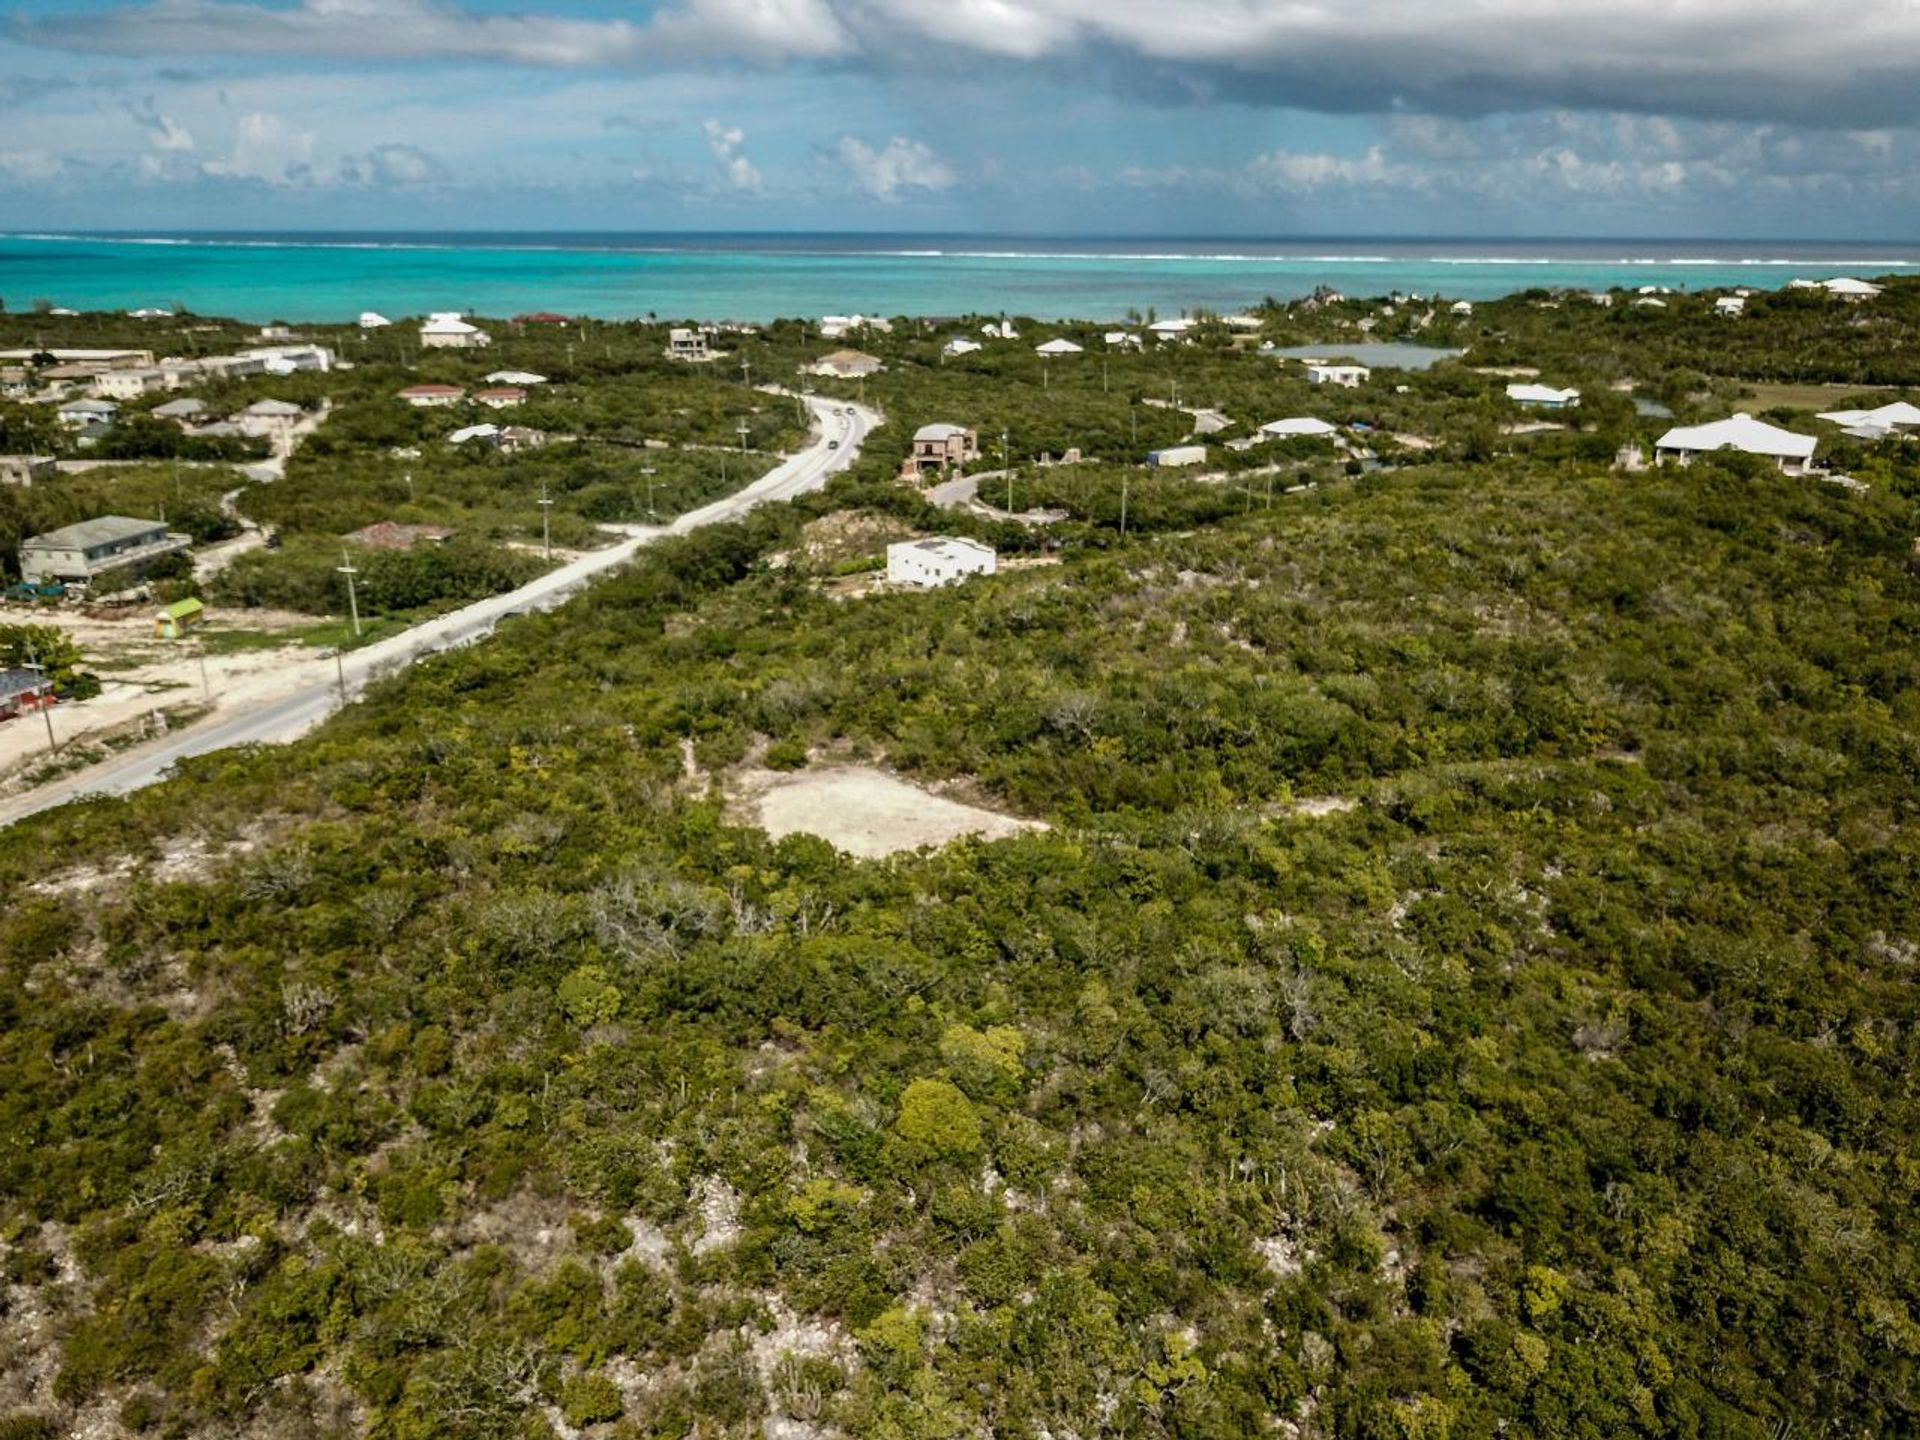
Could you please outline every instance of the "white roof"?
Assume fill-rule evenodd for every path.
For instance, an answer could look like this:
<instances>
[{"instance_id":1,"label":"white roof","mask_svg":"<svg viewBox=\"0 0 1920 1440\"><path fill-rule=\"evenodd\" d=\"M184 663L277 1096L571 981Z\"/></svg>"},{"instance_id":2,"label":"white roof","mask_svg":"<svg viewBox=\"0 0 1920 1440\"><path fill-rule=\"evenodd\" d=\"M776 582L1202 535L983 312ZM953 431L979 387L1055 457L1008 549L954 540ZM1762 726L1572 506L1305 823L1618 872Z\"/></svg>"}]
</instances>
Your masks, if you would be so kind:
<instances>
[{"instance_id":1,"label":"white roof","mask_svg":"<svg viewBox=\"0 0 1920 1440\"><path fill-rule=\"evenodd\" d=\"M932 553L951 559L990 558L996 554L993 547L965 537L940 536L892 543L888 547L889 552L915 550Z\"/></svg>"},{"instance_id":2,"label":"white roof","mask_svg":"<svg viewBox=\"0 0 1920 1440\"><path fill-rule=\"evenodd\" d=\"M1506 393L1509 399L1524 404L1566 405L1578 399L1581 391L1574 388L1557 388L1536 383L1514 382L1506 385Z\"/></svg>"},{"instance_id":3,"label":"white roof","mask_svg":"<svg viewBox=\"0 0 1920 1440\"><path fill-rule=\"evenodd\" d=\"M1147 328L1157 335L1173 335L1182 334L1193 328L1197 322L1187 318L1173 318L1152 323Z\"/></svg>"},{"instance_id":4,"label":"white roof","mask_svg":"<svg viewBox=\"0 0 1920 1440\"><path fill-rule=\"evenodd\" d=\"M1829 293L1839 295L1876 296L1883 292L1879 286L1852 277L1836 277L1823 282L1824 287Z\"/></svg>"},{"instance_id":5,"label":"white roof","mask_svg":"<svg viewBox=\"0 0 1920 1440\"><path fill-rule=\"evenodd\" d=\"M388 326L392 323L388 318L377 312L369 311L361 313L358 322L359 326L364 329L380 328Z\"/></svg>"},{"instance_id":6,"label":"white roof","mask_svg":"<svg viewBox=\"0 0 1920 1440\"><path fill-rule=\"evenodd\" d=\"M964 426L946 422L935 422L920 427L915 433L913 439L917 441L941 441L964 436L967 432Z\"/></svg>"},{"instance_id":7,"label":"white roof","mask_svg":"<svg viewBox=\"0 0 1920 1440\"><path fill-rule=\"evenodd\" d=\"M304 413L298 405L274 399L263 399L248 405L242 413L262 417L298 417Z\"/></svg>"},{"instance_id":8,"label":"white roof","mask_svg":"<svg viewBox=\"0 0 1920 1440\"><path fill-rule=\"evenodd\" d=\"M1111 346L1138 345L1140 341L1138 335L1128 331L1108 331L1104 337L1105 343Z\"/></svg>"},{"instance_id":9,"label":"white roof","mask_svg":"<svg viewBox=\"0 0 1920 1440\"><path fill-rule=\"evenodd\" d=\"M1848 410L1820 413L1819 417L1846 426L1870 426L1885 429L1920 426L1920 408L1906 401L1897 401L1869 410Z\"/></svg>"},{"instance_id":10,"label":"white roof","mask_svg":"<svg viewBox=\"0 0 1920 1440\"><path fill-rule=\"evenodd\" d=\"M80 399L60 405L58 409L60 413L73 413L104 414L117 413L118 407L111 402L95 399Z\"/></svg>"},{"instance_id":11,"label":"white roof","mask_svg":"<svg viewBox=\"0 0 1920 1440\"><path fill-rule=\"evenodd\" d=\"M537 385L547 383L547 377L530 372L506 370L489 373L485 378L488 383L521 386Z\"/></svg>"},{"instance_id":12,"label":"white roof","mask_svg":"<svg viewBox=\"0 0 1920 1440\"><path fill-rule=\"evenodd\" d=\"M447 437L448 442L454 444L462 444L472 440L486 438L497 438L500 432L499 426L484 423L462 428L450 433Z\"/></svg>"},{"instance_id":13,"label":"white roof","mask_svg":"<svg viewBox=\"0 0 1920 1440\"><path fill-rule=\"evenodd\" d=\"M435 312L421 327L421 334L468 334L477 333L477 328L467 322L456 312Z\"/></svg>"},{"instance_id":14,"label":"white roof","mask_svg":"<svg viewBox=\"0 0 1920 1440\"><path fill-rule=\"evenodd\" d=\"M961 355L976 352L985 348L977 342L964 337L957 336L948 340L944 348L947 353L955 355Z\"/></svg>"},{"instance_id":15,"label":"white roof","mask_svg":"<svg viewBox=\"0 0 1920 1440\"><path fill-rule=\"evenodd\" d=\"M1743 311L1745 304L1745 297L1736 295L1718 297L1714 302L1716 310L1729 311Z\"/></svg>"},{"instance_id":16,"label":"white roof","mask_svg":"<svg viewBox=\"0 0 1920 1440\"><path fill-rule=\"evenodd\" d=\"M1816 437L1802 435L1757 420L1742 411L1725 419L1701 425L1674 427L1656 441L1656 449L1708 452L1729 448L1753 454L1806 460L1812 456L1817 443Z\"/></svg>"},{"instance_id":17,"label":"white roof","mask_svg":"<svg viewBox=\"0 0 1920 1440\"><path fill-rule=\"evenodd\" d=\"M1261 427L1262 433L1272 436L1322 436L1336 433L1337 427L1325 421L1311 417L1290 417L1267 423Z\"/></svg>"},{"instance_id":18,"label":"white roof","mask_svg":"<svg viewBox=\"0 0 1920 1440\"><path fill-rule=\"evenodd\" d=\"M1337 363L1326 360L1307 360L1303 362L1308 371L1331 374L1341 374L1356 373L1362 375L1370 374L1368 367L1355 363Z\"/></svg>"},{"instance_id":19,"label":"white roof","mask_svg":"<svg viewBox=\"0 0 1920 1440\"><path fill-rule=\"evenodd\" d=\"M1656 298L1644 297L1634 300L1634 306L1648 308L1666 308L1666 302Z\"/></svg>"},{"instance_id":20,"label":"white roof","mask_svg":"<svg viewBox=\"0 0 1920 1440\"><path fill-rule=\"evenodd\" d=\"M1044 355L1061 355L1082 353L1083 347L1065 338L1055 338L1036 347L1036 353Z\"/></svg>"},{"instance_id":21,"label":"white roof","mask_svg":"<svg viewBox=\"0 0 1920 1440\"><path fill-rule=\"evenodd\" d=\"M992 337L1007 339L1017 338L1018 333L1011 321L989 321L982 326L982 333Z\"/></svg>"},{"instance_id":22,"label":"white roof","mask_svg":"<svg viewBox=\"0 0 1920 1440\"><path fill-rule=\"evenodd\" d=\"M1450 307L1451 313L1462 314L1471 314L1473 309L1471 302L1464 300L1460 300L1453 303Z\"/></svg>"}]
</instances>

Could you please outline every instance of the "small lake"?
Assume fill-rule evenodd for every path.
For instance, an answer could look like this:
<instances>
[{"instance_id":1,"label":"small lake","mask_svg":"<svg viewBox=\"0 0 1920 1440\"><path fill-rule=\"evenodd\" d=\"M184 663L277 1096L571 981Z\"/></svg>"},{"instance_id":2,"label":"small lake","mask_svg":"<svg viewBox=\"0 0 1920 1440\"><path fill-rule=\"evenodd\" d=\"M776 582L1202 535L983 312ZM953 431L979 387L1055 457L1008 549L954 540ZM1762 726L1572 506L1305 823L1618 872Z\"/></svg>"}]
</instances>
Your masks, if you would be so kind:
<instances>
[{"instance_id":1,"label":"small lake","mask_svg":"<svg viewBox=\"0 0 1920 1440\"><path fill-rule=\"evenodd\" d=\"M1439 361L1463 355L1466 351L1400 342L1330 342L1326 344L1261 349L1262 354L1285 359L1349 359L1368 366L1416 370L1425 370Z\"/></svg>"}]
</instances>

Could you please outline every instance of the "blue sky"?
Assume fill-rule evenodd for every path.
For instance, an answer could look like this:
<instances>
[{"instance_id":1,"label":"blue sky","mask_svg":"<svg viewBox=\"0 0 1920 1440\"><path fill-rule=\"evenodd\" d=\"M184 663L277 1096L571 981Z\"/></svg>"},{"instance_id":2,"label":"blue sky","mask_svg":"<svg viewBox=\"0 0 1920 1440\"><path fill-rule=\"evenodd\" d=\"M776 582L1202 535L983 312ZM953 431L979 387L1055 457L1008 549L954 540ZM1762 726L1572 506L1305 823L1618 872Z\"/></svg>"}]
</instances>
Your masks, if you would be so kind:
<instances>
[{"instance_id":1,"label":"blue sky","mask_svg":"<svg viewBox=\"0 0 1920 1440\"><path fill-rule=\"evenodd\" d=\"M1908 238L1920 228L1920 12L1904 0L1867 0L1845 14L1795 0L736 0L506 4L488 0L33 0L0 19L0 228L820 229L1171 234L1394 234Z\"/></svg>"}]
</instances>

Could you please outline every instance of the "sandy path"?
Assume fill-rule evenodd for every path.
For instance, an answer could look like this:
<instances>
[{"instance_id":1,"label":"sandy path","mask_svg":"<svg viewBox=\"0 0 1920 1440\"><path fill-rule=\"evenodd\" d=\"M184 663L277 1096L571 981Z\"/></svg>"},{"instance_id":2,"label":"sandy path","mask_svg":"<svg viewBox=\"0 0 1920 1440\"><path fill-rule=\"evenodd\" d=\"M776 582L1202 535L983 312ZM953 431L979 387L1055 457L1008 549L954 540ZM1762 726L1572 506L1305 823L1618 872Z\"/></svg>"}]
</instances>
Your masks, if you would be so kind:
<instances>
[{"instance_id":1,"label":"sandy path","mask_svg":"<svg viewBox=\"0 0 1920 1440\"><path fill-rule=\"evenodd\" d=\"M922 789L877 769L849 766L814 769L788 774L765 771L750 772L742 778L745 804L768 834L778 839L794 833L813 834L857 858L876 858L929 845L940 846L968 834L999 840L1044 825L959 802Z\"/></svg>"}]
</instances>

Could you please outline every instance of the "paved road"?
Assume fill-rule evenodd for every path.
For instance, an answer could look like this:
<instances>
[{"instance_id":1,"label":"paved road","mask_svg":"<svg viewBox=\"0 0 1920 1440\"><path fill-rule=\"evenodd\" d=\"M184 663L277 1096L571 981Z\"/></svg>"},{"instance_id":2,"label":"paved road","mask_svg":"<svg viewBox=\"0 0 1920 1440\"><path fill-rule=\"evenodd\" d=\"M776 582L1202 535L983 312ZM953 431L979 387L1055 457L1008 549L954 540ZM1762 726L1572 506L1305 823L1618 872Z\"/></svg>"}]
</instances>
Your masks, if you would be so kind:
<instances>
[{"instance_id":1,"label":"paved road","mask_svg":"<svg viewBox=\"0 0 1920 1440\"><path fill-rule=\"evenodd\" d=\"M328 716L340 703L342 682L350 695L375 675L397 670L423 655L484 639L505 616L553 609L586 586L593 577L630 559L639 548L669 535L735 519L763 502L788 499L821 487L832 474L850 465L878 415L861 407L809 397L820 433L815 442L745 488L679 518L669 526L635 531L619 544L588 554L515 590L468 606L341 657L332 676L277 698L226 714L217 712L201 723L124 752L100 764L0 803L0 826L84 796L127 793L159 781L181 759L240 744L285 741L296 738Z\"/></svg>"}]
</instances>

